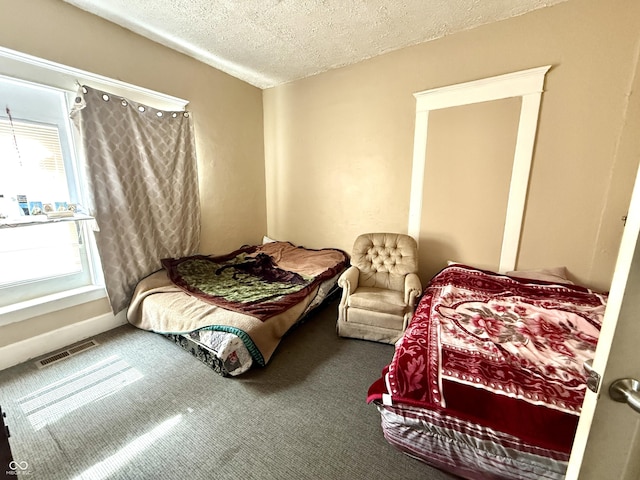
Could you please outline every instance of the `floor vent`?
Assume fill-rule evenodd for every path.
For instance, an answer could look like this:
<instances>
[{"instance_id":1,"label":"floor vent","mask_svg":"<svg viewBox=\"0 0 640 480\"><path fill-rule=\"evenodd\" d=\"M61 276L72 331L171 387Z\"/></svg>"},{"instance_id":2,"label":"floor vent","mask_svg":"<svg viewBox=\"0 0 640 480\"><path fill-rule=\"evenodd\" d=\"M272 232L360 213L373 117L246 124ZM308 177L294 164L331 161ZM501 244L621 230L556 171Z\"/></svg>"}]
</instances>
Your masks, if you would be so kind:
<instances>
[{"instance_id":1,"label":"floor vent","mask_svg":"<svg viewBox=\"0 0 640 480\"><path fill-rule=\"evenodd\" d=\"M99 345L94 339L78 344L67 349L62 351L57 352L43 359L41 359L35 362L38 368L42 368L57 362L81 352Z\"/></svg>"}]
</instances>

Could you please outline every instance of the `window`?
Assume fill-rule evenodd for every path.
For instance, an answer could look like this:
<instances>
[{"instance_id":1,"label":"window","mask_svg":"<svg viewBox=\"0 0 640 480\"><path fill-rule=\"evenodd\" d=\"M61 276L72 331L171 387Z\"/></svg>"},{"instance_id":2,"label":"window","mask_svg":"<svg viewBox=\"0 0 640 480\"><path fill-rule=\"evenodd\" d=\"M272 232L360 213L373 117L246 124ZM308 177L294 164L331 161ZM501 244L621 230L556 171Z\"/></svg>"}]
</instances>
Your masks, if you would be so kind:
<instances>
[{"instance_id":1,"label":"window","mask_svg":"<svg viewBox=\"0 0 640 480\"><path fill-rule=\"evenodd\" d=\"M64 201L82 205L84 168L78 168L81 153L76 156L68 112L79 84L87 84L162 110L181 110L187 105L187 100L36 57L0 46L0 137L5 139L0 141L0 194L5 196L2 204L18 195L27 195L27 201L41 201L45 203ZM53 224L8 228L0 228L0 326L58 310L103 297L107 294L101 286L102 281L98 255L95 251L87 222L61 222ZM26 135L30 143L33 139L52 154L38 164L40 168L31 176L9 175L9 158L14 163L19 150L19 162L26 153L20 147L16 150L13 137L14 130L17 138L20 129L30 129L31 133ZM9 120L5 110L8 105L13 122ZM6 143L7 127L10 133L8 147Z\"/></svg>"},{"instance_id":2,"label":"window","mask_svg":"<svg viewBox=\"0 0 640 480\"><path fill-rule=\"evenodd\" d=\"M33 224L24 222L45 220L44 210L63 210L71 204L81 207L83 203L70 122L68 116L69 109L67 97L73 93L0 76L0 193L3 197L0 212L3 216L0 232L0 307L84 286L93 284L90 237L84 221L62 221Z\"/></svg>"}]
</instances>

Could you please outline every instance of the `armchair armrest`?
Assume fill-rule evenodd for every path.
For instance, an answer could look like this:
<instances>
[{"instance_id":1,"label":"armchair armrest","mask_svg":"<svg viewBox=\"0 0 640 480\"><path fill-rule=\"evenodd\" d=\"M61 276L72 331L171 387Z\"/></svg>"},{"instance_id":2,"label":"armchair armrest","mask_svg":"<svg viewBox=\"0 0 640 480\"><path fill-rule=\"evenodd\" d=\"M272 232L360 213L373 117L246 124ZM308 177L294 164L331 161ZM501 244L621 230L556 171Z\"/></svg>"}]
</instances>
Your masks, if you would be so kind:
<instances>
[{"instance_id":1,"label":"armchair armrest","mask_svg":"<svg viewBox=\"0 0 640 480\"><path fill-rule=\"evenodd\" d=\"M416 305L416 300L422 293L422 288L420 280L417 274L413 273L409 273L405 278L405 292L404 299L406 304L412 308Z\"/></svg>"},{"instance_id":2,"label":"armchair armrest","mask_svg":"<svg viewBox=\"0 0 640 480\"><path fill-rule=\"evenodd\" d=\"M359 269L354 266L350 266L347 270L342 273L338 280L338 284L345 292L345 293L349 294L357 289L359 281Z\"/></svg>"}]
</instances>

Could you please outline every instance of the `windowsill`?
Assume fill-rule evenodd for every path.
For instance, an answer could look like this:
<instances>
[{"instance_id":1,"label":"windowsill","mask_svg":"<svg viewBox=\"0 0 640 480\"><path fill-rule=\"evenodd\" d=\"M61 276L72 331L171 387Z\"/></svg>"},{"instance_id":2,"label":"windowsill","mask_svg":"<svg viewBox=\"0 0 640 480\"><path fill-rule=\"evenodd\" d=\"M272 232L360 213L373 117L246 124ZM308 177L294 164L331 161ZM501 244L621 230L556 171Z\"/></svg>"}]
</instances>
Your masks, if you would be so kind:
<instances>
[{"instance_id":1,"label":"windowsill","mask_svg":"<svg viewBox=\"0 0 640 480\"><path fill-rule=\"evenodd\" d=\"M52 218L48 218L47 215L30 215L22 217L0 219L0 228L11 228L54 223L74 221L79 221L92 220L95 218L90 216L77 213L71 216L68 216Z\"/></svg>"},{"instance_id":2,"label":"windowsill","mask_svg":"<svg viewBox=\"0 0 640 480\"><path fill-rule=\"evenodd\" d=\"M90 286L82 287L14 304L4 307L0 307L0 327L13 323L22 321L27 319L61 310L106 297L106 292L103 286L92 285Z\"/></svg>"}]
</instances>

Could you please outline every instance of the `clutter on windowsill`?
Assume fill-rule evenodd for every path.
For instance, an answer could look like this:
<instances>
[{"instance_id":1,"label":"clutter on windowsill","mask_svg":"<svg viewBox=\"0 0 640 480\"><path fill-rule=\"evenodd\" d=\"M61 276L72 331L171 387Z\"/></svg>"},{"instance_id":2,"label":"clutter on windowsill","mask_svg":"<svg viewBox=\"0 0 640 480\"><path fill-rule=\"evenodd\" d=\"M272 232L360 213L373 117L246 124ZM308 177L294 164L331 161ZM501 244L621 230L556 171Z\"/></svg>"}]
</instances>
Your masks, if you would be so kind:
<instances>
[{"instance_id":1,"label":"clutter on windowsill","mask_svg":"<svg viewBox=\"0 0 640 480\"><path fill-rule=\"evenodd\" d=\"M24 226L65 221L75 221L92 220L93 217L79 212L77 204L67 204L67 202L55 202L55 204L36 202L30 202L26 205L26 198L22 197L23 202L20 205L19 215L11 215L11 211L6 214L0 214L0 228L7 228Z\"/></svg>"}]
</instances>

